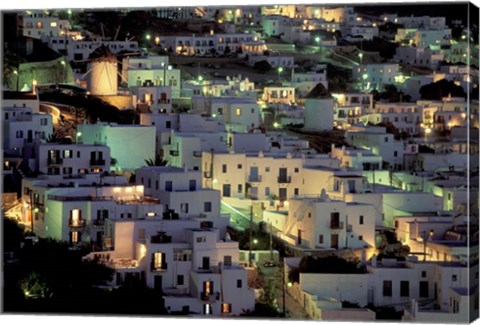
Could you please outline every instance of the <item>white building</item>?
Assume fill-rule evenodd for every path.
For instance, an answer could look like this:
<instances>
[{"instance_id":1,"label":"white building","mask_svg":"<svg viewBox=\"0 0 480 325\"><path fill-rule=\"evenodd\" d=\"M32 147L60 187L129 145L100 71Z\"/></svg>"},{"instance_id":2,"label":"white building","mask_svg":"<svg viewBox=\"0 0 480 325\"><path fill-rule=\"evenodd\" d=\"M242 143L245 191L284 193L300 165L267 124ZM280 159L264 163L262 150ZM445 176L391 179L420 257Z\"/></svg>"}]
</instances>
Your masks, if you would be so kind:
<instances>
[{"instance_id":1,"label":"white building","mask_svg":"<svg viewBox=\"0 0 480 325\"><path fill-rule=\"evenodd\" d=\"M265 55L249 55L248 59L248 63L252 66L256 65L255 64L255 63L263 61L267 61L271 67L276 69L280 67L287 68L293 68L294 64L294 57L290 55L286 55L274 53L275 54Z\"/></svg>"},{"instance_id":2,"label":"white building","mask_svg":"<svg viewBox=\"0 0 480 325\"><path fill-rule=\"evenodd\" d=\"M111 163L110 154L110 148L104 145L84 144L58 144L53 143L49 144L36 144L34 147L35 156L29 161L29 165L34 171L38 171L43 174L54 175L71 175L109 172Z\"/></svg>"},{"instance_id":3,"label":"white building","mask_svg":"<svg viewBox=\"0 0 480 325\"><path fill-rule=\"evenodd\" d=\"M371 89L382 90L385 84L396 84L396 78L400 73L400 68L398 64L390 63L377 63L375 64L364 64L360 65L352 70L353 74L353 79L361 85L361 89Z\"/></svg>"},{"instance_id":4,"label":"white building","mask_svg":"<svg viewBox=\"0 0 480 325\"><path fill-rule=\"evenodd\" d=\"M70 27L68 20L62 20L57 17L51 15L39 10L33 10L25 13L21 15L22 23L22 30L23 36L35 38L44 41L51 37L57 36L62 34L66 32Z\"/></svg>"},{"instance_id":5,"label":"white building","mask_svg":"<svg viewBox=\"0 0 480 325\"><path fill-rule=\"evenodd\" d=\"M85 62L95 50L102 46L108 48L113 54L117 54L121 52L135 53L139 52L138 42L127 39L123 41L113 41L105 40L100 37L93 39L87 39L78 35L74 36L54 35L48 38L48 46L55 51L63 55L67 56L68 61L72 62Z\"/></svg>"},{"instance_id":6,"label":"white building","mask_svg":"<svg viewBox=\"0 0 480 325\"><path fill-rule=\"evenodd\" d=\"M258 127L261 122L259 106L255 100L247 98L233 97L214 97L212 98L207 98L208 104L210 105L208 111L209 115L216 117L224 122L228 130L242 131L244 132Z\"/></svg>"},{"instance_id":7,"label":"white building","mask_svg":"<svg viewBox=\"0 0 480 325\"><path fill-rule=\"evenodd\" d=\"M415 104L409 103L380 103L376 102L373 113L368 115L368 121L373 124L377 124L381 123L386 124L391 124L400 132L412 135L420 134L421 128L420 124L422 120L423 112L421 107Z\"/></svg>"},{"instance_id":8,"label":"white building","mask_svg":"<svg viewBox=\"0 0 480 325\"><path fill-rule=\"evenodd\" d=\"M289 205L288 216L281 231L285 240L299 247L314 249L333 249L358 248L375 247L375 221L373 211L374 207L368 204L350 203L330 199L324 192L318 197L294 197L289 200Z\"/></svg>"},{"instance_id":9,"label":"white building","mask_svg":"<svg viewBox=\"0 0 480 325\"><path fill-rule=\"evenodd\" d=\"M387 133L384 127L356 127L348 130L346 137L347 142L352 146L371 150L373 154L381 156L383 160L389 163L395 169L401 169L404 164L403 158L404 150L404 146L403 142L394 140L393 134Z\"/></svg>"},{"instance_id":10,"label":"white building","mask_svg":"<svg viewBox=\"0 0 480 325\"><path fill-rule=\"evenodd\" d=\"M136 170L136 184L144 186L146 195L160 199L164 207L166 212L176 213L179 217L189 217L193 216L207 217L220 215L220 192L209 188L202 188L202 175L201 171L189 170L185 168L167 167L143 167Z\"/></svg>"},{"instance_id":11,"label":"white building","mask_svg":"<svg viewBox=\"0 0 480 325\"><path fill-rule=\"evenodd\" d=\"M262 96L262 100L269 104L278 104L276 103L291 104L296 102L295 88L294 87L265 87Z\"/></svg>"},{"instance_id":12,"label":"white building","mask_svg":"<svg viewBox=\"0 0 480 325\"><path fill-rule=\"evenodd\" d=\"M168 56L148 56L146 57L131 57L127 58L122 61L122 80L128 84L128 87L149 85L150 86L167 86L171 87L171 97L176 98L180 96L181 82L181 73L180 69L175 69L170 65L168 63Z\"/></svg>"},{"instance_id":13,"label":"white building","mask_svg":"<svg viewBox=\"0 0 480 325\"><path fill-rule=\"evenodd\" d=\"M393 59L397 62L402 65L408 65L412 66L425 67L434 70L437 68L444 59L444 55L442 51L438 50L433 50L429 48L421 48L410 46L401 46L396 49L396 53Z\"/></svg>"},{"instance_id":14,"label":"white building","mask_svg":"<svg viewBox=\"0 0 480 325\"><path fill-rule=\"evenodd\" d=\"M95 252L89 255L90 259L96 255L108 265L114 268L116 275L114 285L127 284L132 277L143 279L148 287L162 292L166 308L169 313L179 312L204 315L227 316L240 315L247 311L253 311L255 302L254 291L248 286L247 271L239 265L239 256L238 243L231 240L225 234L226 225L216 221L228 218L217 216L207 220L199 218L189 218L154 220L122 220L109 223L107 235L112 237L113 249L105 252Z\"/></svg>"},{"instance_id":15,"label":"white building","mask_svg":"<svg viewBox=\"0 0 480 325\"><path fill-rule=\"evenodd\" d=\"M320 82L324 87L328 89L328 82L326 72L326 66L325 69L318 71L311 71L302 73L300 72L293 72L292 77L291 83L295 88L299 96L305 96Z\"/></svg>"},{"instance_id":16,"label":"white building","mask_svg":"<svg viewBox=\"0 0 480 325\"><path fill-rule=\"evenodd\" d=\"M172 88L169 86L159 86L148 83L150 82L146 82L141 86L130 86L129 88L132 94L136 96L136 106L138 110L143 111L149 111L155 113L167 113L171 112L172 106Z\"/></svg>"},{"instance_id":17,"label":"white building","mask_svg":"<svg viewBox=\"0 0 480 325\"><path fill-rule=\"evenodd\" d=\"M446 28L446 21L445 17L418 16L407 16L403 17L395 17L394 22L404 26L407 28L423 28L429 30L440 30Z\"/></svg>"},{"instance_id":18,"label":"white building","mask_svg":"<svg viewBox=\"0 0 480 325\"><path fill-rule=\"evenodd\" d=\"M450 44L451 38L452 38L451 33L451 29L444 28L444 29L431 30L421 29L417 30L414 35L413 40L414 44L418 47L424 48L439 49L441 45Z\"/></svg>"},{"instance_id":19,"label":"white building","mask_svg":"<svg viewBox=\"0 0 480 325\"><path fill-rule=\"evenodd\" d=\"M77 142L85 144L99 144L108 146L110 149L110 156L116 160L115 169L120 171L121 170L131 171L145 165L145 160L155 159L156 130L154 126L136 125L121 125L114 123L108 123L100 122L95 124L81 124L77 125Z\"/></svg>"},{"instance_id":20,"label":"white building","mask_svg":"<svg viewBox=\"0 0 480 325\"><path fill-rule=\"evenodd\" d=\"M7 107L3 106L2 108L3 150L13 155L22 156L25 145L45 140L52 135L53 131L52 116L44 113L34 113L32 108L28 107Z\"/></svg>"},{"instance_id":21,"label":"white building","mask_svg":"<svg viewBox=\"0 0 480 325\"><path fill-rule=\"evenodd\" d=\"M373 154L370 150L360 149L342 146L337 148L332 143L331 157L339 160L340 167L350 168L362 170L377 170L382 168L382 162L383 158L381 156Z\"/></svg>"},{"instance_id":22,"label":"white building","mask_svg":"<svg viewBox=\"0 0 480 325\"><path fill-rule=\"evenodd\" d=\"M304 129L310 130L323 131L333 130L334 120L334 101L333 97L326 97L324 98L307 98L305 101L304 125Z\"/></svg>"}]
</instances>

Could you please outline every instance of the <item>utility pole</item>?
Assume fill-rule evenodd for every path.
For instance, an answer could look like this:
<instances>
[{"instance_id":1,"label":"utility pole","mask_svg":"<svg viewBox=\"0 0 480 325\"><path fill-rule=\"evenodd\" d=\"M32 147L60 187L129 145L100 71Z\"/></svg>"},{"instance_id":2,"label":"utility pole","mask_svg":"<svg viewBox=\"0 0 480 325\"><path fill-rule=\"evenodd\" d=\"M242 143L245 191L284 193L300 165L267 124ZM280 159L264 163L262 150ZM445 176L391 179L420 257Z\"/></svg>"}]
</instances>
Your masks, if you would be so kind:
<instances>
[{"instance_id":1,"label":"utility pole","mask_svg":"<svg viewBox=\"0 0 480 325\"><path fill-rule=\"evenodd\" d=\"M250 208L250 222L249 241L249 265L251 268L252 264L252 254L253 230L253 205L251 205Z\"/></svg>"},{"instance_id":2,"label":"utility pole","mask_svg":"<svg viewBox=\"0 0 480 325\"><path fill-rule=\"evenodd\" d=\"M286 296L286 292L285 285L286 287L285 278L285 274L284 257L282 260L282 283L283 307L283 316L285 319L286 315L286 301L285 303Z\"/></svg>"},{"instance_id":3,"label":"utility pole","mask_svg":"<svg viewBox=\"0 0 480 325\"><path fill-rule=\"evenodd\" d=\"M275 261L274 260L273 255L273 248L272 233L273 229L272 231L272 224L270 221L270 252L271 262Z\"/></svg>"}]
</instances>

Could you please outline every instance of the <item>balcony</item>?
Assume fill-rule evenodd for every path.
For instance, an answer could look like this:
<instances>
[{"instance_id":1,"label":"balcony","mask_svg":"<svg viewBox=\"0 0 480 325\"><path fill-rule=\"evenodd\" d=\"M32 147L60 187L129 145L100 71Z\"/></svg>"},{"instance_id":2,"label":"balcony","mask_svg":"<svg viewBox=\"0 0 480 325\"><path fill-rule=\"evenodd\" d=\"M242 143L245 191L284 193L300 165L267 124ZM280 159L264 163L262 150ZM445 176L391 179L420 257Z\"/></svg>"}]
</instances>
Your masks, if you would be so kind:
<instances>
[{"instance_id":1,"label":"balcony","mask_svg":"<svg viewBox=\"0 0 480 325\"><path fill-rule=\"evenodd\" d=\"M72 228L84 228L85 226L85 220L81 219L69 219L69 227Z\"/></svg>"},{"instance_id":2,"label":"balcony","mask_svg":"<svg viewBox=\"0 0 480 325\"><path fill-rule=\"evenodd\" d=\"M262 181L262 177L259 175L249 175L248 178L248 182L252 183L256 182L260 182Z\"/></svg>"},{"instance_id":3,"label":"balcony","mask_svg":"<svg viewBox=\"0 0 480 325\"><path fill-rule=\"evenodd\" d=\"M203 301L207 301L211 303L213 303L221 298L219 292L213 293L208 293L202 292L201 295L201 300Z\"/></svg>"},{"instance_id":4,"label":"balcony","mask_svg":"<svg viewBox=\"0 0 480 325\"><path fill-rule=\"evenodd\" d=\"M90 165L93 166L104 166L105 164L105 159L90 159Z\"/></svg>"},{"instance_id":5,"label":"balcony","mask_svg":"<svg viewBox=\"0 0 480 325\"><path fill-rule=\"evenodd\" d=\"M285 177L279 176L277 179L278 183L291 183L291 176L283 176Z\"/></svg>"},{"instance_id":6,"label":"balcony","mask_svg":"<svg viewBox=\"0 0 480 325\"><path fill-rule=\"evenodd\" d=\"M96 219L98 220L94 220L93 223L94 226L99 227L104 226L105 222L105 220L103 219Z\"/></svg>"},{"instance_id":7,"label":"balcony","mask_svg":"<svg viewBox=\"0 0 480 325\"><path fill-rule=\"evenodd\" d=\"M48 165L61 165L63 163L63 159L59 157L48 157Z\"/></svg>"},{"instance_id":8,"label":"balcony","mask_svg":"<svg viewBox=\"0 0 480 325\"><path fill-rule=\"evenodd\" d=\"M344 225L343 222L333 221L331 221L330 225L330 229L334 230L338 230L343 229Z\"/></svg>"},{"instance_id":9,"label":"balcony","mask_svg":"<svg viewBox=\"0 0 480 325\"><path fill-rule=\"evenodd\" d=\"M171 243L172 241L172 237L167 235L163 232L159 232L157 235L151 236L151 243L154 244L160 244Z\"/></svg>"},{"instance_id":10,"label":"balcony","mask_svg":"<svg viewBox=\"0 0 480 325\"><path fill-rule=\"evenodd\" d=\"M178 157L179 155L179 151L177 150L170 150L170 155L174 157Z\"/></svg>"},{"instance_id":11,"label":"balcony","mask_svg":"<svg viewBox=\"0 0 480 325\"><path fill-rule=\"evenodd\" d=\"M152 260L151 271L154 272L163 272L167 270L167 263L163 263L160 265L155 265Z\"/></svg>"}]
</instances>

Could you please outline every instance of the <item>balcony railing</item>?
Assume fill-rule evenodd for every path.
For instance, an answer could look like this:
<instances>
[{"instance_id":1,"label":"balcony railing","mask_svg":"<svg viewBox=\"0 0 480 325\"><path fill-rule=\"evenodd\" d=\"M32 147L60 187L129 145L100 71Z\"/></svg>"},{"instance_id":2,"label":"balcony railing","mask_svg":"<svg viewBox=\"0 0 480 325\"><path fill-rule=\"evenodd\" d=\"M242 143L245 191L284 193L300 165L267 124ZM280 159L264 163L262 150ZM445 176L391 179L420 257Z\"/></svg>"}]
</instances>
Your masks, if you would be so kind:
<instances>
[{"instance_id":1,"label":"balcony railing","mask_svg":"<svg viewBox=\"0 0 480 325\"><path fill-rule=\"evenodd\" d=\"M48 165L61 165L63 163L63 159L59 157L48 157Z\"/></svg>"},{"instance_id":2,"label":"balcony railing","mask_svg":"<svg viewBox=\"0 0 480 325\"><path fill-rule=\"evenodd\" d=\"M103 226L105 224L105 220L103 219L97 219L93 221L93 225L96 226Z\"/></svg>"},{"instance_id":3,"label":"balcony railing","mask_svg":"<svg viewBox=\"0 0 480 325\"><path fill-rule=\"evenodd\" d=\"M151 236L151 243L154 244L158 244L171 243L172 241L172 237L167 235L164 233L158 233L157 235Z\"/></svg>"},{"instance_id":4,"label":"balcony railing","mask_svg":"<svg viewBox=\"0 0 480 325\"><path fill-rule=\"evenodd\" d=\"M201 295L201 300L204 301L208 301L212 303L216 302L215 301L220 299L220 295L219 292L212 293L208 293L202 292Z\"/></svg>"},{"instance_id":5,"label":"balcony railing","mask_svg":"<svg viewBox=\"0 0 480 325\"><path fill-rule=\"evenodd\" d=\"M343 229L344 225L343 222L331 221L330 225L330 229L336 230Z\"/></svg>"},{"instance_id":6,"label":"balcony railing","mask_svg":"<svg viewBox=\"0 0 480 325\"><path fill-rule=\"evenodd\" d=\"M279 176L278 179L278 183L291 183L291 176Z\"/></svg>"},{"instance_id":7,"label":"balcony railing","mask_svg":"<svg viewBox=\"0 0 480 325\"><path fill-rule=\"evenodd\" d=\"M85 220L81 219L70 219L69 222L69 227L72 228L81 228L85 227Z\"/></svg>"},{"instance_id":8,"label":"balcony railing","mask_svg":"<svg viewBox=\"0 0 480 325\"><path fill-rule=\"evenodd\" d=\"M167 270L167 263L164 263L160 265L155 265L153 262L151 266L151 271L156 272L163 272Z\"/></svg>"},{"instance_id":9,"label":"balcony railing","mask_svg":"<svg viewBox=\"0 0 480 325\"><path fill-rule=\"evenodd\" d=\"M249 175L248 178L248 182L260 182L262 181L262 177L259 175Z\"/></svg>"},{"instance_id":10,"label":"balcony railing","mask_svg":"<svg viewBox=\"0 0 480 325\"><path fill-rule=\"evenodd\" d=\"M179 151L177 150L170 150L170 155L174 157L178 157L179 155Z\"/></svg>"},{"instance_id":11,"label":"balcony railing","mask_svg":"<svg viewBox=\"0 0 480 325\"><path fill-rule=\"evenodd\" d=\"M90 165L97 166L104 166L105 164L105 159L91 159L90 161Z\"/></svg>"}]
</instances>

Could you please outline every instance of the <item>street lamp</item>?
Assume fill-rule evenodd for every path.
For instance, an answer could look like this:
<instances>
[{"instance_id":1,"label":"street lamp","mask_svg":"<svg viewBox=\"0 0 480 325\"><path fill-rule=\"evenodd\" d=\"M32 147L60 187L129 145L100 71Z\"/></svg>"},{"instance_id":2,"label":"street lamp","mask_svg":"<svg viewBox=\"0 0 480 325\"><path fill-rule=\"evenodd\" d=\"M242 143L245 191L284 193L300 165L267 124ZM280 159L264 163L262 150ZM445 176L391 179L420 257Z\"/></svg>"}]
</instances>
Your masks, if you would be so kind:
<instances>
[{"instance_id":1,"label":"street lamp","mask_svg":"<svg viewBox=\"0 0 480 325\"><path fill-rule=\"evenodd\" d=\"M283 67L278 67L277 72L278 70L278 79L280 82L280 76L283 71Z\"/></svg>"},{"instance_id":2,"label":"street lamp","mask_svg":"<svg viewBox=\"0 0 480 325\"><path fill-rule=\"evenodd\" d=\"M19 83L19 74L17 70L14 70L13 73L14 74L16 75L16 90L18 93Z\"/></svg>"},{"instance_id":3,"label":"street lamp","mask_svg":"<svg viewBox=\"0 0 480 325\"><path fill-rule=\"evenodd\" d=\"M315 41L318 45L320 43L321 39L318 35L316 38L315 36Z\"/></svg>"},{"instance_id":4,"label":"street lamp","mask_svg":"<svg viewBox=\"0 0 480 325\"><path fill-rule=\"evenodd\" d=\"M427 139L428 135L432 133L432 129L430 128L426 128L425 131L425 142L427 142Z\"/></svg>"},{"instance_id":5,"label":"street lamp","mask_svg":"<svg viewBox=\"0 0 480 325\"><path fill-rule=\"evenodd\" d=\"M360 65L363 65L363 53L359 53L358 56L360 59Z\"/></svg>"}]
</instances>

